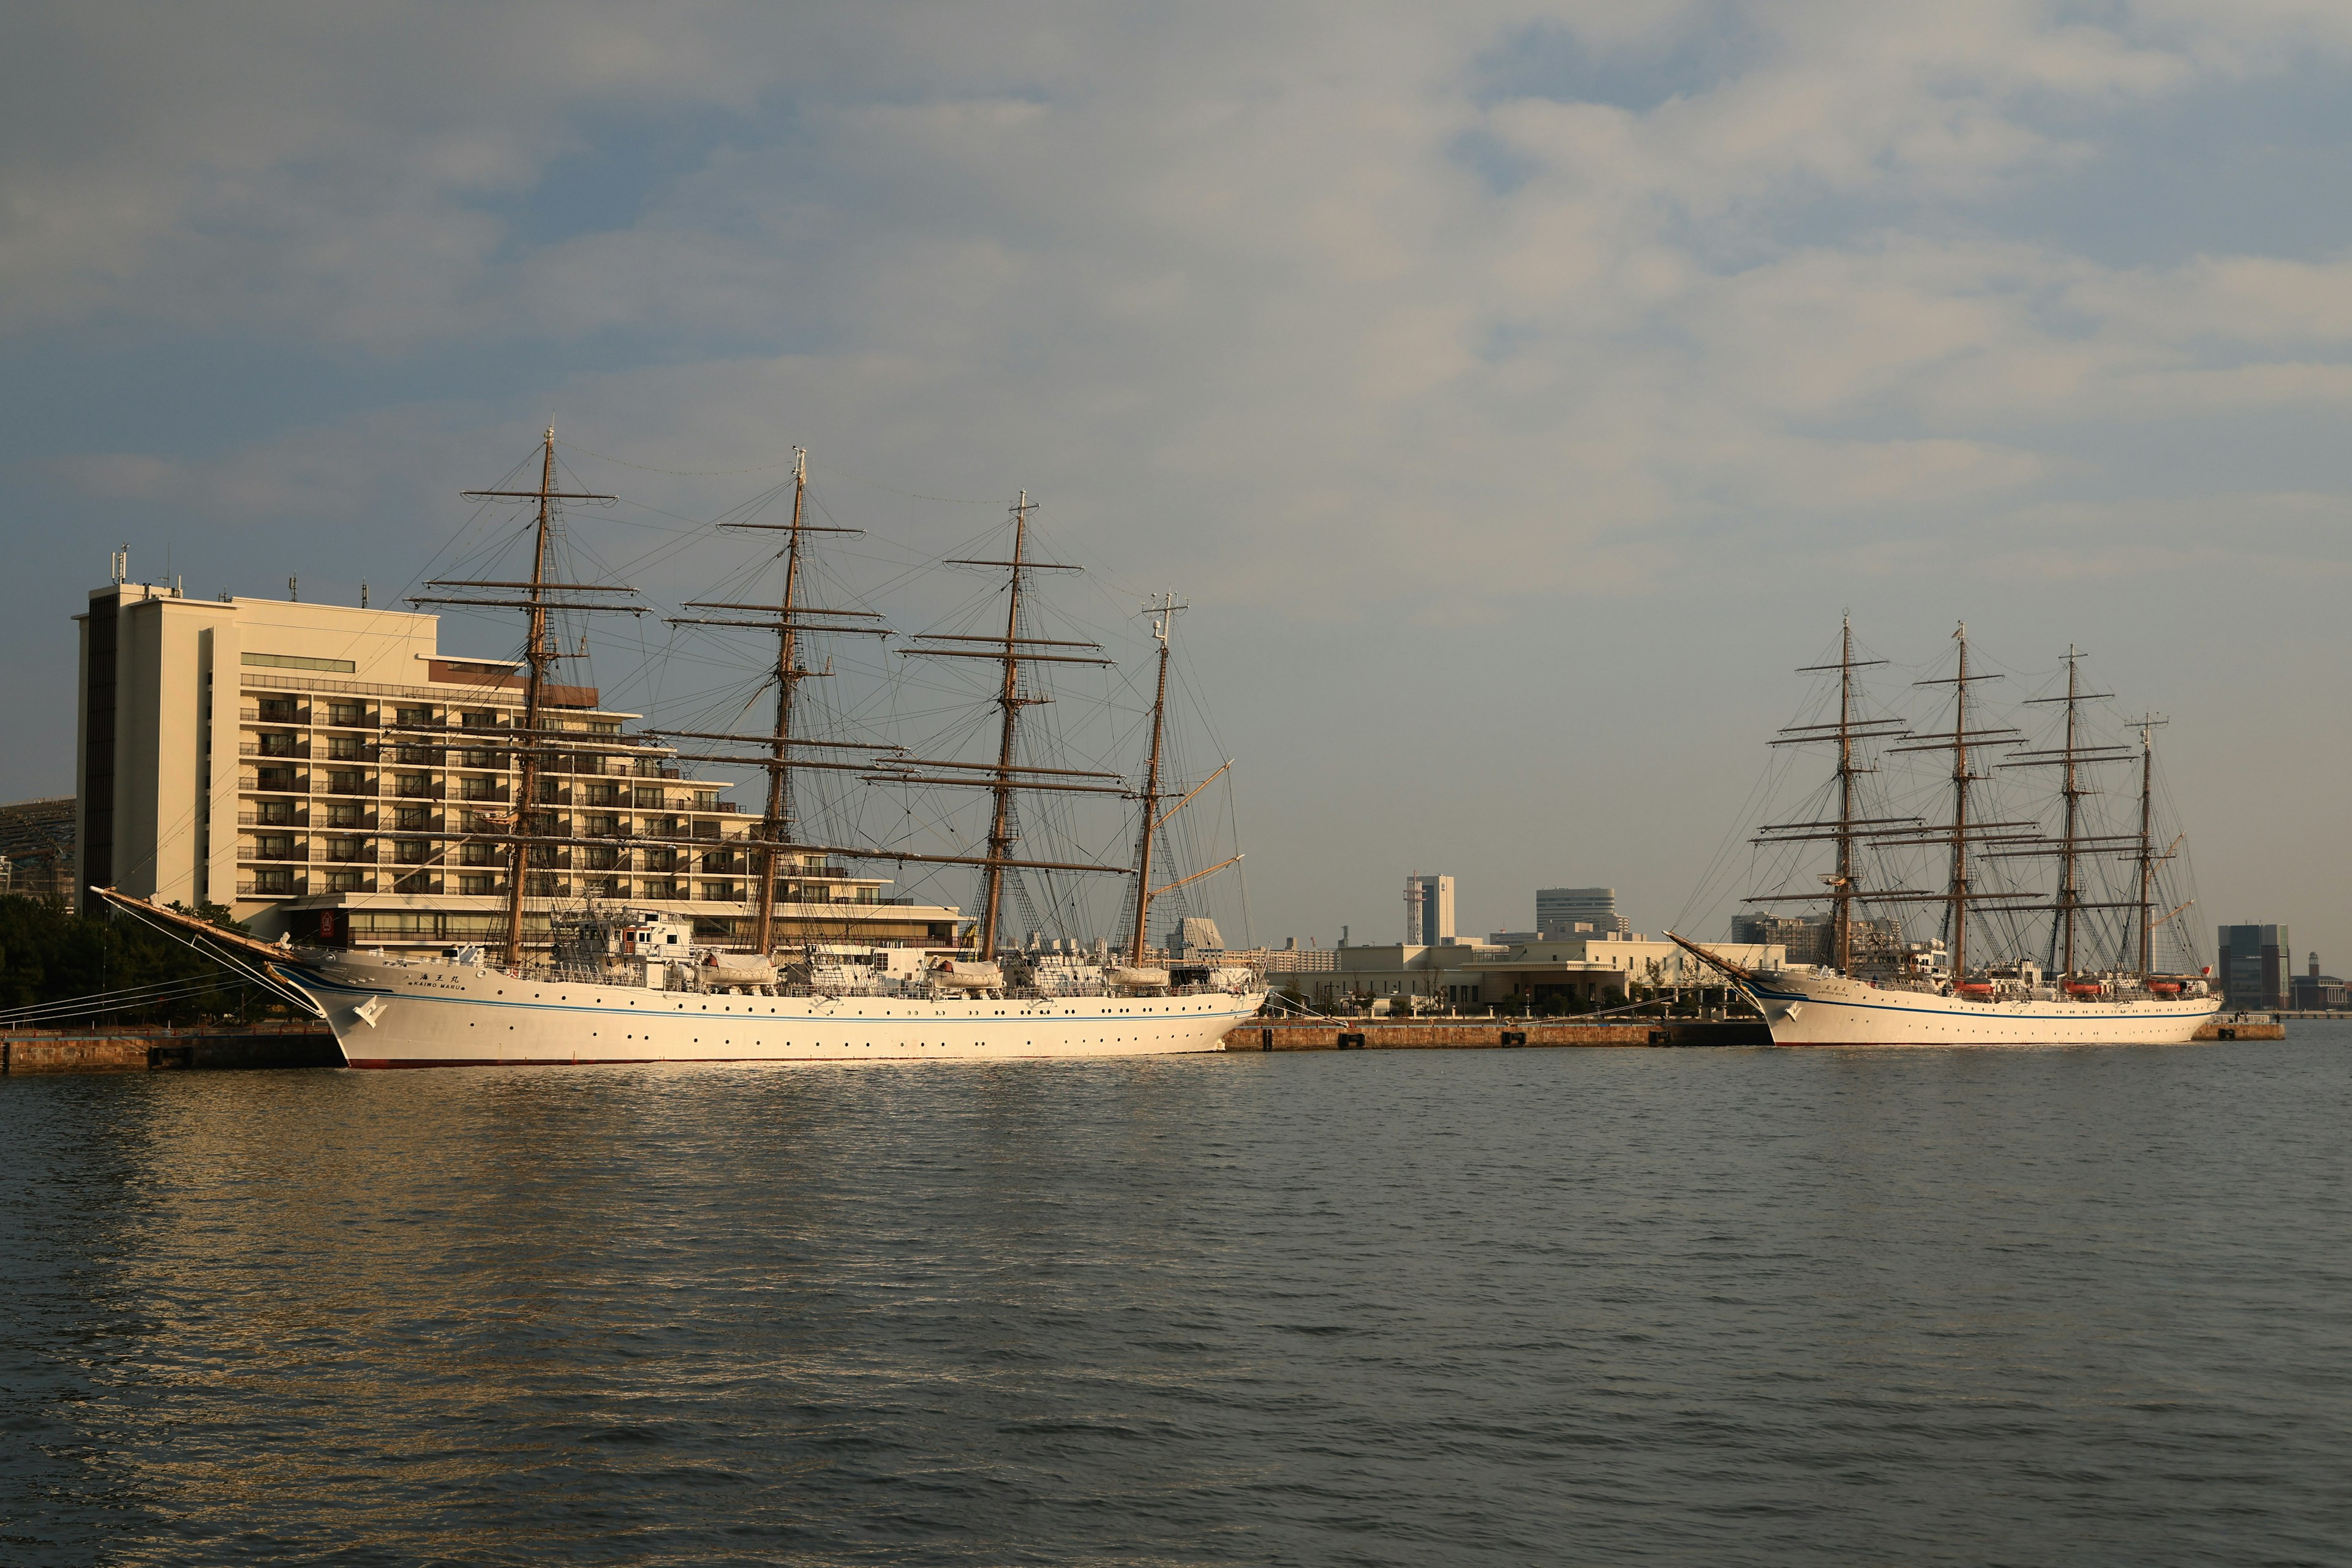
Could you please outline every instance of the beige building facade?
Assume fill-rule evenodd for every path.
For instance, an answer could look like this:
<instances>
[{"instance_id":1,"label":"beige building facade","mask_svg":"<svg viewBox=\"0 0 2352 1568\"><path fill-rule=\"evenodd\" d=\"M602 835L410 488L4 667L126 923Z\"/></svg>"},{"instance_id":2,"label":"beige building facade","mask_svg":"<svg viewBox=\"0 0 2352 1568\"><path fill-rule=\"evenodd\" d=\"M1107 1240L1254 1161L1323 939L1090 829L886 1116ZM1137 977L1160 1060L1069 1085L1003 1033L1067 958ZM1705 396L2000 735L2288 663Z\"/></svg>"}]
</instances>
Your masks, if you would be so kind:
<instances>
[{"instance_id":1,"label":"beige building facade","mask_svg":"<svg viewBox=\"0 0 2352 1568\"><path fill-rule=\"evenodd\" d=\"M1631 997L1635 987L1702 986L1722 984L1721 976L1670 942L1651 942L1636 934L1503 945L1491 944L1348 946L1331 950L1331 968L1268 974L1275 988L1318 1005L1370 1000L1478 1008L1570 999L1591 1006ZM1710 949L1746 967L1778 968L1784 951L1776 946L1723 944Z\"/></svg>"},{"instance_id":2,"label":"beige building facade","mask_svg":"<svg viewBox=\"0 0 2352 1568\"><path fill-rule=\"evenodd\" d=\"M551 913L594 900L689 915L712 938L748 937L757 896L756 821L719 798L727 782L691 777L663 750L627 731L635 714L602 708L594 688L554 686L544 692L542 726L577 733L581 751L541 760L537 800L521 804L511 731L522 724L526 684L514 662L444 657L434 615L263 599L191 599L157 585L121 583L92 592L82 616L77 740L77 889L107 884L136 896L224 905L264 937L399 950L494 941L503 932L513 834L551 840L527 848L525 942L545 942ZM816 857L793 857L781 873L775 941L952 946L961 920L955 908L884 897L887 883Z\"/></svg>"}]
</instances>

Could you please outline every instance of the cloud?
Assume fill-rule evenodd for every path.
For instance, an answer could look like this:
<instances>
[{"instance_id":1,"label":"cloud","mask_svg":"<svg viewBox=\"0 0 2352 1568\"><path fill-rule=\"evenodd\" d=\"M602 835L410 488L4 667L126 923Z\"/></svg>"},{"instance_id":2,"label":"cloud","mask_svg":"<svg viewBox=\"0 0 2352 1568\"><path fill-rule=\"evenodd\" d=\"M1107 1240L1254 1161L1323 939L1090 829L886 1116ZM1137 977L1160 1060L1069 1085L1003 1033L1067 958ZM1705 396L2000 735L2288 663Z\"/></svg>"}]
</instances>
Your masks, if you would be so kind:
<instances>
[{"instance_id":1,"label":"cloud","mask_svg":"<svg viewBox=\"0 0 2352 1568\"><path fill-rule=\"evenodd\" d=\"M372 8L334 27L263 11L187 46L199 69L184 84L152 64L173 34L120 63L100 43L130 12L60 13L48 42L90 99L132 110L87 144L47 132L12 154L54 200L0 236L24 260L17 320L286 333L389 362L474 342L551 360L538 395L634 449L739 443L734 459L801 437L952 492L1029 484L1134 549L1181 527L1195 562L1242 594L1302 572L1336 601L1432 590L1463 605L1568 592L1643 592L1732 518L1843 546L1846 518L1948 517L2100 477L2063 429L2342 401L2343 265L2216 254L2171 269L2096 264L2050 242L1970 228L1974 203L2110 156L2102 118L2241 72L2322 20L2284 7L2242 21L2126 8L2096 26L2026 3L1926 11L1815 3L1779 8L1475 5L1441 16L1413 9L1111 15L1051 7L839 14L713 6L656 22L623 7L504 13L435 28ZM113 452L57 468L90 496L330 515L344 458L394 449L414 468L484 409L447 397L185 463ZM614 218L603 206L524 211L582 148L626 165L622 132L710 111ZM1522 177L1499 183L1461 153L1470 136L1517 161ZM1601 544L1640 570L1596 569Z\"/></svg>"}]
</instances>

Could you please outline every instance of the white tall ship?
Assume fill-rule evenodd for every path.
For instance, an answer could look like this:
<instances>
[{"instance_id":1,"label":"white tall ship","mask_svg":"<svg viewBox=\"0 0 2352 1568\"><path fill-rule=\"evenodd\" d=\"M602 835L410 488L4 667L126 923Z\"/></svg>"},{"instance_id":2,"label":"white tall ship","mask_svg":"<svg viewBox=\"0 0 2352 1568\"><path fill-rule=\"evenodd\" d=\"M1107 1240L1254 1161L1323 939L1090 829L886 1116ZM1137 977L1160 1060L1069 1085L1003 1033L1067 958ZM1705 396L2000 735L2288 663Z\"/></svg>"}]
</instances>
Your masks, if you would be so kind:
<instances>
[{"instance_id":1,"label":"white tall ship","mask_svg":"<svg viewBox=\"0 0 2352 1568\"><path fill-rule=\"evenodd\" d=\"M518 772L517 809L464 836L476 858L490 845L506 862L505 942L418 956L257 942L173 910L99 889L114 905L203 944L225 963L323 1018L352 1067L700 1062L831 1062L1086 1058L1216 1050L1229 1028L1259 1012L1266 987L1254 964L1225 962L1209 920L1181 921L1201 941L1149 946L1153 901L1234 866L1239 854L1155 888L1170 821L1225 768L1185 791L1169 775L1167 719L1173 597L1150 607L1158 677L1142 776L1024 761L1024 710L1055 699L1039 685L1038 667L1110 664L1096 642L1036 636L1028 597L1032 574L1066 568L1032 556L1027 497L1013 508L1008 558L951 563L1004 572L1003 632L921 634L897 651L912 659L982 659L994 666L992 757L915 756L903 745L810 735L797 691L833 672L807 659L812 637L887 637L874 612L810 603L810 535L845 531L805 521L805 461L795 460L790 524L729 523L784 533L775 602L695 601L674 625L751 628L774 637L774 721L767 731L659 730L650 737L589 736L547 717L541 697L562 652L550 619L609 607L625 588L554 581L549 573L558 501L593 498L557 489L551 429L537 490L472 493L537 502L529 579L430 584L515 595L420 600L522 609L529 679L520 724L462 739L474 752L494 744L510 751ZM703 939L689 917L619 903L547 907L548 946L525 946L529 868L578 847L628 850L625 837L577 838L534 817L542 774L601 771L614 753L730 765L766 773L766 804L756 834L726 841L755 861L750 916L729 939ZM980 873L982 908L967 941L948 949L857 942L851 931L778 930L780 879L813 856L971 866ZM991 809L982 854L807 842L790 781L805 769L852 776L863 784L984 793ZM1033 932L1022 942L1002 941L1026 870L1128 877L1120 944ZM1135 803L1134 852L1125 865L1023 853L1019 798L1111 797ZM457 743L441 731L387 724L404 752ZM723 749L680 752L678 740Z\"/></svg>"},{"instance_id":2,"label":"white tall ship","mask_svg":"<svg viewBox=\"0 0 2352 1568\"><path fill-rule=\"evenodd\" d=\"M1738 964L1677 935L1675 940L1725 975L1763 1014L1775 1045L2054 1045L2187 1043L2221 1008L2201 966L2157 967L2158 933L2185 950L2183 916L2193 900L2162 910L2161 881L2180 841L2158 842L2152 716L2132 723L2137 745L2102 743L2089 737L2084 705L2109 694L2084 692L2071 648L2064 693L2027 700L2063 706L2057 744L2032 746L2019 728L1989 721L1970 688L2001 677L1971 670L1965 626L1958 629L1956 673L1917 684L1952 689L1951 728L1923 732L1864 709L1855 672L1883 660L1856 660L1851 623L1843 629L1836 672L1836 719L1786 728L1774 744L1833 746L1835 814L1764 826L1750 843L1802 868L1803 848L1825 845L1834 853L1819 891L1757 894L1752 905L1827 905L1809 933L1824 942L1820 962L1765 969ZM1949 758L1939 818L1904 813L1905 799L1874 785L1883 760L1906 754ZM2057 783L2049 815L2010 816L1990 805L1988 767L2051 771ZM2105 765L2137 763L2137 823L2129 831L2102 831L2088 803L2099 795L2092 776ZM1924 851L1940 864L1942 888L1905 887L1901 862ZM1937 936L1909 942L1906 916L1922 906L1941 908Z\"/></svg>"}]
</instances>

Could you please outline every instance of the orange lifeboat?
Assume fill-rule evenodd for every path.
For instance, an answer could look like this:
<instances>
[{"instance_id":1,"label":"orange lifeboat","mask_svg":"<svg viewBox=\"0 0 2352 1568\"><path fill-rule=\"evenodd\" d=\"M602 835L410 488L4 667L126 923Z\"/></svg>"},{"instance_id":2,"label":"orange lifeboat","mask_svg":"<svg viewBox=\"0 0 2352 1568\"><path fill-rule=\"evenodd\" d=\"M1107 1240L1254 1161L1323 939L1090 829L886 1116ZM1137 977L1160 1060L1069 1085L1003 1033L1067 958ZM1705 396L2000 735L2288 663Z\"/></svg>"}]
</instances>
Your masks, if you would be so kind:
<instances>
[{"instance_id":1,"label":"orange lifeboat","mask_svg":"<svg viewBox=\"0 0 2352 1568\"><path fill-rule=\"evenodd\" d=\"M2104 994L2105 989L2101 984L2087 983L2071 983L2065 987L2069 994L2081 998L2094 998Z\"/></svg>"},{"instance_id":2,"label":"orange lifeboat","mask_svg":"<svg viewBox=\"0 0 2352 1568\"><path fill-rule=\"evenodd\" d=\"M1972 999L1990 999L1994 994L1994 987L1989 983L1961 982L1956 984L1954 989L1959 995Z\"/></svg>"},{"instance_id":3,"label":"orange lifeboat","mask_svg":"<svg viewBox=\"0 0 2352 1568\"><path fill-rule=\"evenodd\" d=\"M2161 996L2177 996L2182 992L2179 983L2168 981L2156 981L2149 984L2149 989L2154 994Z\"/></svg>"}]
</instances>

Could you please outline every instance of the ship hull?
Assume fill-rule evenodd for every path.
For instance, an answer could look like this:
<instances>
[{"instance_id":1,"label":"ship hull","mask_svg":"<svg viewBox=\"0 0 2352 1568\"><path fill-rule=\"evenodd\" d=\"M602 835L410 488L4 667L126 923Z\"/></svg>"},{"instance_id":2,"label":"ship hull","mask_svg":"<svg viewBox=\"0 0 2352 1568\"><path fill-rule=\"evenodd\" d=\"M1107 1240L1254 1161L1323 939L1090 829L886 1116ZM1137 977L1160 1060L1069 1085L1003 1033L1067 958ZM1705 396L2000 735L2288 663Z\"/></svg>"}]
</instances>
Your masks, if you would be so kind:
<instances>
[{"instance_id":1,"label":"ship hull","mask_svg":"<svg viewBox=\"0 0 2352 1568\"><path fill-rule=\"evenodd\" d=\"M1877 987L1841 977L1763 974L1741 981L1739 985L1764 1014L1775 1046L2028 1046L2189 1043L2221 1007L2217 998L1985 1001Z\"/></svg>"},{"instance_id":2,"label":"ship hull","mask_svg":"<svg viewBox=\"0 0 2352 1568\"><path fill-rule=\"evenodd\" d=\"M886 996L782 996L717 994L514 977L499 971L443 964L354 962L272 964L273 972L319 1005L350 1066L357 1068L607 1064L658 1062L837 1062L1098 1058L1215 1050L1233 1025L1256 1014L1265 994L1254 991L1170 995L919 999Z\"/></svg>"}]
</instances>

